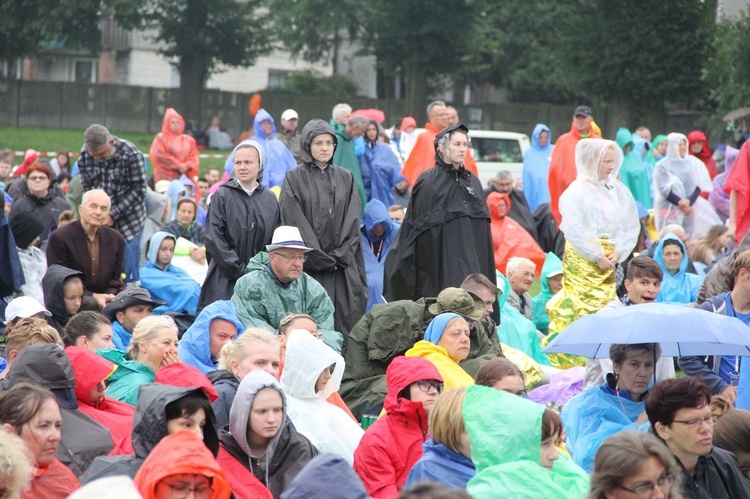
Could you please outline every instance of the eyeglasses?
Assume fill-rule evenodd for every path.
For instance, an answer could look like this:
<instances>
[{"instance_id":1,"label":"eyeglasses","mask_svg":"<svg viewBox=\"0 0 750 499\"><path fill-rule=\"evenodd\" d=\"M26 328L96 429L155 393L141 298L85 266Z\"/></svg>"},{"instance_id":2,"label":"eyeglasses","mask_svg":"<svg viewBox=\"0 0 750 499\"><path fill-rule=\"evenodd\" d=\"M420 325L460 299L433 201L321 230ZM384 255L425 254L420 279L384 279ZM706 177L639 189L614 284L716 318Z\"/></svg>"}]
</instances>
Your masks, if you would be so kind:
<instances>
[{"instance_id":1,"label":"eyeglasses","mask_svg":"<svg viewBox=\"0 0 750 499\"><path fill-rule=\"evenodd\" d=\"M419 388L422 392L429 393L430 388L434 388L437 392L437 393L441 393L443 389L444 384L442 382L431 380L420 380L416 382L416 383Z\"/></svg>"},{"instance_id":2,"label":"eyeglasses","mask_svg":"<svg viewBox=\"0 0 750 499\"><path fill-rule=\"evenodd\" d=\"M695 430L699 429L703 423L707 423L709 427L712 427L715 423L712 415L709 415L703 418L696 418L688 420L673 420L673 423L678 423L686 425L689 429Z\"/></svg>"},{"instance_id":3,"label":"eyeglasses","mask_svg":"<svg viewBox=\"0 0 750 499\"><path fill-rule=\"evenodd\" d=\"M321 147L325 146L330 148L334 146L336 144L332 141L315 141L311 143L312 146Z\"/></svg>"},{"instance_id":4,"label":"eyeglasses","mask_svg":"<svg viewBox=\"0 0 750 499\"><path fill-rule=\"evenodd\" d=\"M184 499L188 497L192 494L195 498L201 499L210 497L212 490L210 483L205 483L199 484L194 487L190 487L187 483L179 482L175 484L165 483L171 490L173 499Z\"/></svg>"},{"instance_id":5,"label":"eyeglasses","mask_svg":"<svg viewBox=\"0 0 750 499\"><path fill-rule=\"evenodd\" d=\"M307 255L302 255L298 256L285 254L281 253L273 253L289 261L296 261L305 262L307 259Z\"/></svg>"},{"instance_id":6,"label":"eyeglasses","mask_svg":"<svg viewBox=\"0 0 750 499\"><path fill-rule=\"evenodd\" d=\"M668 492L670 487L675 479L670 475L663 475L655 482L650 482L643 484L631 489L623 486L618 487L621 489L629 492L637 496L649 496L655 487L657 487L664 493Z\"/></svg>"},{"instance_id":7,"label":"eyeglasses","mask_svg":"<svg viewBox=\"0 0 750 499\"><path fill-rule=\"evenodd\" d=\"M40 182L43 181L47 181L50 179L45 175L41 175L43 176L30 176L28 177L28 181L36 181Z\"/></svg>"}]
</instances>

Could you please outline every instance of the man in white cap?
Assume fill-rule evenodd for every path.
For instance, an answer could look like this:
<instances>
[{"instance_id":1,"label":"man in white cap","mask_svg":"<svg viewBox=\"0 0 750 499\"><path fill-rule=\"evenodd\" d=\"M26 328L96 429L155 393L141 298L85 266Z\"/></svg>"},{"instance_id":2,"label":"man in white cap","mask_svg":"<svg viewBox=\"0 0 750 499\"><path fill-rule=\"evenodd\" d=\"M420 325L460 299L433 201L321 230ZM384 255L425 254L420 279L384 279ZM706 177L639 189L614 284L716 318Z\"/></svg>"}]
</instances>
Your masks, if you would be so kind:
<instances>
[{"instance_id":1,"label":"man in white cap","mask_svg":"<svg viewBox=\"0 0 750 499\"><path fill-rule=\"evenodd\" d=\"M298 132L299 119L298 114L294 109L286 109L281 116L281 130L276 133L275 138L283 142L293 155L296 161L299 162L300 158L299 154L300 148L300 140L301 136Z\"/></svg>"},{"instance_id":2,"label":"man in white cap","mask_svg":"<svg viewBox=\"0 0 750 499\"><path fill-rule=\"evenodd\" d=\"M5 310L5 314L4 318L5 328L3 333L0 337L0 354L4 359L6 354L5 347L5 337L11 330L14 324L21 319L35 317L40 318L51 317L51 313L35 298L28 296L20 296L10 301ZM2 359L0 359L0 364L2 364ZM4 367L0 365L0 368Z\"/></svg>"},{"instance_id":3,"label":"man in white cap","mask_svg":"<svg viewBox=\"0 0 750 499\"><path fill-rule=\"evenodd\" d=\"M300 313L309 315L314 318L318 325L318 330L322 332L324 342L337 351L341 351L343 336L334 330L334 305L323 286L303 271L306 253L313 250L305 245L298 227L280 226L275 229L271 244L266 246L267 252L260 252L251 259L247 266L247 273L239 278L234 288L232 299L239 319L247 327L258 327L277 333L280 322L288 313Z\"/></svg>"}]
</instances>

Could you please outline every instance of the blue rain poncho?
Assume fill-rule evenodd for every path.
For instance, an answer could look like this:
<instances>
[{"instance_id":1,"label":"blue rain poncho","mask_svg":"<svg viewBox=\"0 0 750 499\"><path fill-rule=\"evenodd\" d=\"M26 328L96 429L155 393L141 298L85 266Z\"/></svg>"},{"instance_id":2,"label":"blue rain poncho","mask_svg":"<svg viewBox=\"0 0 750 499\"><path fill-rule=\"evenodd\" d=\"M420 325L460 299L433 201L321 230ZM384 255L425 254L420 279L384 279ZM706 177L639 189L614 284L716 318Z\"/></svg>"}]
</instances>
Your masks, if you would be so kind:
<instances>
[{"instance_id":1,"label":"blue rain poncho","mask_svg":"<svg viewBox=\"0 0 750 499\"><path fill-rule=\"evenodd\" d=\"M501 323L497 328L498 338L501 343L519 350L530 357L539 364L548 366L552 365L547 355L542 351L542 347L538 337L535 324L529 320L514 307L508 303L507 299L511 290L510 284L506 277L498 272L497 277L498 287L503 291L498 300L500 309Z\"/></svg>"},{"instance_id":2,"label":"blue rain poncho","mask_svg":"<svg viewBox=\"0 0 750 499\"><path fill-rule=\"evenodd\" d=\"M368 286L368 300L365 312L369 312L373 305L385 303L383 296L383 284L385 263L387 254L396 238L401 224L391 221L386 206L379 200L373 199L366 205L361 226L360 234ZM371 233L372 229L383 222L387 223L385 232L381 237L376 239ZM374 248L382 241L382 247L379 258L375 256Z\"/></svg>"},{"instance_id":3,"label":"blue rain poncho","mask_svg":"<svg viewBox=\"0 0 750 499\"><path fill-rule=\"evenodd\" d=\"M622 430L634 430L647 431L650 426L648 422L639 425L635 422L645 409L644 402L635 402L631 400L627 391L621 389L618 397L606 384L588 389L574 397L565 406L561 415L562 423L567 435L566 446L574 462L588 472L592 472L595 453L604 441L610 436Z\"/></svg>"},{"instance_id":4,"label":"blue rain poncho","mask_svg":"<svg viewBox=\"0 0 750 499\"><path fill-rule=\"evenodd\" d=\"M697 300L698 294L704 278L695 274L687 273L688 255L685 247L681 240L671 233L667 233L662 239L657 246L653 258L657 262L664 272L664 275L656 302L683 304L691 303ZM667 269L663 257L663 251L664 241L672 239L677 241L682 249L683 255L679 270L675 275L671 275Z\"/></svg>"},{"instance_id":5,"label":"blue rain poncho","mask_svg":"<svg viewBox=\"0 0 750 499\"><path fill-rule=\"evenodd\" d=\"M181 338L178 345L178 353L181 361L197 368L205 374L216 370L217 366L212 357L210 350L209 328L214 319L223 319L235 325L238 337L244 330L244 326L237 317L233 303L229 300L221 300L212 303L203 309L194 322Z\"/></svg>"},{"instance_id":6,"label":"blue rain poncho","mask_svg":"<svg viewBox=\"0 0 750 499\"><path fill-rule=\"evenodd\" d=\"M152 236L147 256L148 261L140 270L140 279L142 287L148 290L154 299L162 300L167 303L156 308L153 313L160 314L170 312L195 314L201 289L199 284L185 271L169 263L163 270L156 265L159 248L165 238L170 238L176 241L174 235L159 230Z\"/></svg>"},{"instance_id":7,"label":"blue rain poncho","mask_svg":"<svg viewBox=\"0 0 750 499\"><path fill-rule=\"evenodd\" d=\"M274 119L268 112L261 108L255 116L253 129L256 135L251 138L263 147L264 159L264 164L261 182L264 187L270 188L282 185L287 171L292 169L297 166L295 158L283 142L275 137L277 130ZM269 120L272 125L272 131L270 135L266 135L261 125L261 121Z\"/></svg>"},{"instance_id":8,"label":"blue rain poncho","mask_svg":"<svg viewBox=\"0 0 750 499\"><path fill-rule=\"evenodd\" d=\"M546 307L547 303L553 296L547 280L550 274L558 273L562 271L562 262L558 256L552 252L548 252L541 273L541 292L532 299L532 318L537 329L546 335L549 327L550 319L546 311Z\"/></svg>"},{"instance_id":9,"label":"blue rain poncho","mask_svg":"<svg viewBox=\"0 0 750 499\"><path fill-rule=\"evenodd\" d=\"M448 448L443 444L435 443L433 439L428 439L423 445L423 455L415 464L410 471L405 484L405 489L416 483L427 481L441 483L449 488L465 488L469 480L475 476L476 469L471 459Z\"/></svg>"},{"instance_id":10,"label":"blue rain poncho","mask_svg":"<svg viewBox=\"0 0 750 499\"><path fill-rule=\"evenodd\" d=\"M406 179L401 173L401 166L396 156L388 145L377 140L373 145L364 140L364 152L359 158L360 168L367 200L377 199L387 206L393 205L394 201L393 187Z\"/></svg>"},{"instance_id":11,"label":"blue rain poncho","mask_svg":"<svg viewBox=\"0 0 750 499\"><path fill-rule=\"evenodd\" d=\"M552 135L549 127L543 124L537 124L533 131L531 139L531 148L524 152L523 161L522 189L528 203L531 212L535 211L539 205L550 202L550 196L548 184L548 177L550 161L554 146L552 143ZM539 144L539 136L544 130L550 135L546 146L542 147Z\"/></svg>"}]
</instances>

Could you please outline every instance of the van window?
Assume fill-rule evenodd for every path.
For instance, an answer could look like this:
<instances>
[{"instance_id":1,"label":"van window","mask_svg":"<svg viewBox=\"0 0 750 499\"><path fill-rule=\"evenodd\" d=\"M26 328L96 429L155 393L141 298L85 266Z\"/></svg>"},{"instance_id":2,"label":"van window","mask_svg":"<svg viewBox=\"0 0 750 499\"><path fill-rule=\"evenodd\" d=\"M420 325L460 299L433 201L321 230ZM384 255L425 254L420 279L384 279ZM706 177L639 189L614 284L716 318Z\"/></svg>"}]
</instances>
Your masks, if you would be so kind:
<instances>
[{"instance_id":1,"label":"van window","mask_svg":"<svg viewBox=\"0 0 750 499\"><path fill-rule=\"evenodd\" d=\"M523 155L521 150L520 143L517 139L485 138L481 138L471 137L471 144L475 161L480 162L496 162L519 163L523 162Z\"/></svg>"}]
</instances>

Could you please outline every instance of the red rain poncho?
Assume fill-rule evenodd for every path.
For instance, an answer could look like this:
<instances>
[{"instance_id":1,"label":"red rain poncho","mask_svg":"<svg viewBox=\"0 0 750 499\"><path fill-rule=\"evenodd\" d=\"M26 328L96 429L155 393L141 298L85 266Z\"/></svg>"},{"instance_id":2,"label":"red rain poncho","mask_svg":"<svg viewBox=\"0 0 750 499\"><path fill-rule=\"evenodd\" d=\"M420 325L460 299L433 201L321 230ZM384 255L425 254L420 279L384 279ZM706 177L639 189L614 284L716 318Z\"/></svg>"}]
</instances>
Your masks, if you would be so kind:
<instances>
[{"instance_id":1,"label":"red rain poncho","mask_svg":"<svg viewBox=\"0 0 750 499\"><path fill-rule=\"evenodd\" d=\"M151 146L149 157L154 169L154 183L164 180L179 180L182 174L179 169L183 164L188 167L184 174L192 180L199 174L199 154L194 138L183 134L185 126L184 119L172 108L168 108L165 113L162 125L162 130L155 138ZM179 132L172 132L169 123L174 117L181 121Z\"/></svg>"},{"instance_id":2,"label":"red rain poncho","mask_svg":"<svg viewBox=\"0 0 750 499\"><path fill-rule=\"evenodd\" d=\"M540 278L546 255L531 235L519 224L507 215L511 208L511 200L508 195L497 192L491 192L486 199L491 219L491 226L495 263L496 269L505 274L508 260L513 257L524 257L534 261L536 274ZM501 200L505 200L507 207L506 214L501 216L499 210L499 204Z\"/></svg>"},{"instance_id":3,"label":"red rain poncho","mask_svg":"<svg viewBox=\"0 0 750 499\"><path fill-rule=\"evenodd\" d=\"M697 130L688 133L687 138L690 146L697 141L701 141L703 144L702 150L697 153L693 153L691 148L690 150L690 154L700 159L705 165L711 179L713 180L718 173L717 166L713 156L712 152L709 148L709 144L704 132Z\"/></svg>"}]
</instances>

